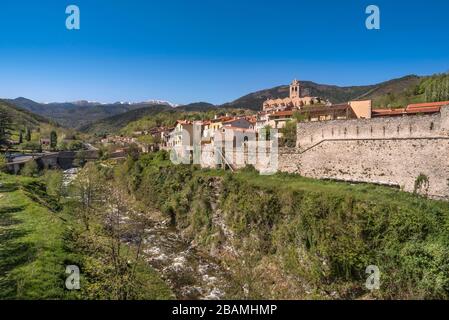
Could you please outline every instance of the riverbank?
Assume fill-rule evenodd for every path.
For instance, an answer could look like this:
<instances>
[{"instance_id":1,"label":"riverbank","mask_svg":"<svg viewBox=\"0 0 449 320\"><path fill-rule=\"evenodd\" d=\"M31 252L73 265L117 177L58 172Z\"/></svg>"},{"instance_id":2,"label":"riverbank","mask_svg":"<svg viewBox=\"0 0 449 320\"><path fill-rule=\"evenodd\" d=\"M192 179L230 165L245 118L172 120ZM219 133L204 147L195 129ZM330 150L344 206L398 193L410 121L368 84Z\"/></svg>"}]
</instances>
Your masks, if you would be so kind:
<instances>
[{"instance_id":1,"label":"riverbank","mask_svg":"<svg viewBox=\"0 0 449 320\"><path fill-rule=\"evenodd\" d=\"M294 175L281 174L262 176L250 168L232 174L216 170L202 170L192 166L173 166L160 155L146 155L137 161L128 160L122 167L130 190L145 206L158 208L170 219L183 238L220 261L222 266L231 271L232 280L226 294L226 298L277 299L402 299L447 298L449 294L449 206L447 202L429 200L419 196L384 187L365 184L356 185L308 179ZM371 291L366 286L366 267L376 265L381 271L380 289Z\"/></svg>"}]
</instances>

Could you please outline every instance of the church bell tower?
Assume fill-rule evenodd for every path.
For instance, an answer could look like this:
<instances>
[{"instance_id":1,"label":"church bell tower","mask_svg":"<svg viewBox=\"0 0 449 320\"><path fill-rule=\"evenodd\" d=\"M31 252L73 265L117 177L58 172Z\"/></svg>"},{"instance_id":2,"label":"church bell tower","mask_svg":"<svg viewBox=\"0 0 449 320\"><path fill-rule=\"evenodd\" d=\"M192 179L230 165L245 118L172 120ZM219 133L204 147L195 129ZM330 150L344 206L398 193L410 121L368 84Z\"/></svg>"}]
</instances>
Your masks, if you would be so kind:
<instances>
[{"instance_id":1,"label":"church bell tower","mask_svg":"<svg viewBox=\"0 0 449 320\"><path fill-rule=\"evenodd\" d=\"M301 97L301 90L300 83L299 81L295 79L290 85L290 98L292 99Z\"/></svg>"}]
</instances>

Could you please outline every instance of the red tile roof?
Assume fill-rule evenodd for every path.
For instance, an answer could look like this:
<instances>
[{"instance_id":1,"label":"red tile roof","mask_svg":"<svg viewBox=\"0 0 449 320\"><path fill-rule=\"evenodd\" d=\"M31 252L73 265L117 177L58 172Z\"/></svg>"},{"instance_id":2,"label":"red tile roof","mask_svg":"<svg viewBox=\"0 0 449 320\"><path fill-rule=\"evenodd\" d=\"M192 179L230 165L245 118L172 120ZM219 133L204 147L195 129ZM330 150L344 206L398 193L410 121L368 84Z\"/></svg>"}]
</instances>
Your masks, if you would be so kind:
<instances>
[{"instance_id":1,"label":"red tile roof","mask_svg":"<svg viewBox=\"0 0 449 320\"><path fill-rule=\"evenodd\" d=\"M449 101L443 101L441 102L424 103L410 104L405 108L389 109L376 109L372 110L372 117L381 116L395 116L411 114L426 113L439 113L442 106L449 105Z\"/></svg>"},{"instance_id":2,"label":"red tile roof","mask_svg":"<svg viewBox=\"0 0 449 320\"><path fill-rule=\"evenodd\" d=\"M449 105L449 101L441 101L443 102L439 102L423 103L411 104L407 106L407 109L423 108L434 107L443 107L441 106Z\"/></svg>"},{"instance_id":3,"label":"red tile roof","mask_svg":"<svg viewBox=\"0 0 449 320\"><path fill-rule=\"evenodd\" d=\"M376 109L372 110L372 115L373 117L378 116L393 116L402 115L406 113L406 112L405 108L398 108L396 109Z\"/></svg>"},{"instance_id":4,"label":"red tile roof","mask_svg":"<svg viewBox=\"0 0 449 320\"><path fill-rule=\"evenodd\" d=\"M441 107L424 107L418 108L420 107L408 108L407 106L406 113L410 114L411 113L435 113L440 112Z\"/></svg>"},{"instance_id":5,"label":"red tile roof","mask_svg":"<svg viewBox=\"0 0 449 320\"><path fill-rule=\"evenodd\" d=\"M177 123L182 124L192 124L192 122L188 120L177 120Z\"/></svg>"}]
</instances>

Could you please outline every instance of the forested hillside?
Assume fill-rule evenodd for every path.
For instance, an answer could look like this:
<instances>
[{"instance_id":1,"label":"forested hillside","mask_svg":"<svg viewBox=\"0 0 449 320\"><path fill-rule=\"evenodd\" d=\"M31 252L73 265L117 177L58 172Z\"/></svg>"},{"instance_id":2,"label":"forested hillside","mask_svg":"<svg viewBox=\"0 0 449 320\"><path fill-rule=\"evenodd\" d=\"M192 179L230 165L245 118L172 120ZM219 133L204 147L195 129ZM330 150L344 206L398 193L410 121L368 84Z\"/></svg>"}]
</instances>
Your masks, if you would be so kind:
<instances>
[{"instance_id":1,"label":"forested hillside","mask_svg":"<svg viewBox=\"0 0 449 320\"><path fill-rule=\"evenodd\" d=\"M387 108L388 107L405 107L409 104L414 103L429 102L444 101L449 100L449 74L438 74L429 77L417 78L409 78L400 84L392 84L376 90L362 97L365 98L372 99L375 107Z\"/></svg>"},{"instance_id":2,"label":"forested hillside","mask_svg":"<svg viewBox=\"0 0 449 320\"><path fill-rule=\"evenodd\" d=\"M55 123L42 116L38 115L26 110L20 108L4 100L0 100L0 112L5 115L9 116L13 121L15 129L31 127L29 128L36 128L43 124L51 124L56 125Z\"/></svg>"}]
</instances>

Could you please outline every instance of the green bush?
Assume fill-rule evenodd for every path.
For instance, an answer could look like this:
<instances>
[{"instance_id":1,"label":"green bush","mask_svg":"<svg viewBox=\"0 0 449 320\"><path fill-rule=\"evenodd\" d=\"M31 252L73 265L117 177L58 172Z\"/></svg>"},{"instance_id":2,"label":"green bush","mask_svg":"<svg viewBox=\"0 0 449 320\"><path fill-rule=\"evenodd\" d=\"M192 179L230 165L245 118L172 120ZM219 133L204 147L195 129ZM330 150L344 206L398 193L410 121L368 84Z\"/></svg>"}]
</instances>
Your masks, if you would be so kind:
<instances>
[{"instance_id":1,"label":"green bush","mask_svg":"<svg viewBox=\"0 0 449 320\"><path fill-rule=\"evenodd\" d=\"M35 176L39 173L39 169L37 164L36 161L32 160L30 161L28 161L21 170L21 175L31 177Z\"/></svg>"}]
</instances>

